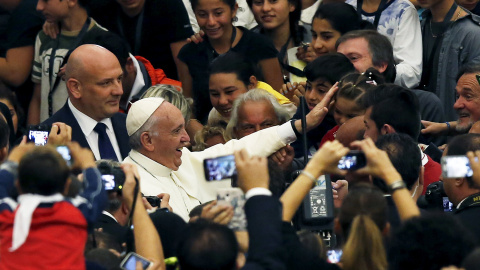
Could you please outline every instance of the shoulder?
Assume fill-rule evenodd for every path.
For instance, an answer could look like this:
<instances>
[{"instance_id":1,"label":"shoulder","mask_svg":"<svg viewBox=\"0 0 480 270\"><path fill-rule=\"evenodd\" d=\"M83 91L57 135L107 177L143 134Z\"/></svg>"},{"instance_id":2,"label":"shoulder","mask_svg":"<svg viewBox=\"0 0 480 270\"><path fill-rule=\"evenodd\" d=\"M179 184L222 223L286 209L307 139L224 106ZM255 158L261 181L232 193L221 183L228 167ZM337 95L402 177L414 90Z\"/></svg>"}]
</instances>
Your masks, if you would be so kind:
<instances>
[{"instance_id":1,"label":"shoulder","mask_svg":"<svg viewBox=\"0 0 480 270\"><path fill-rule=\"evenodd\" d=\"M56 122L63 122L70 125L70 123L68 122L75 121L77 120L75 118L68 107L68 104L64 104L66 105L64 106L49 118L45 120L45 121L40 124L45 125L51 125Z\"/></svg>"},{"instance_id":2,"label":"shoulder","mask_svg":"<svg viewBox=\"0 0 480 270\"><path fill-rule=\"evenodd\" d=\"M233 49L241 53L247 53L250 57L253 53L253 57L258 56L262 59L266 59L276 57L278 53L271 40L265 36L261 34L255 33L251 31L244 28L239 28L243 31L243 35L240 41ZM255 51L250 49L255 48Z\"/></svg>"},{"instance_id":3,"label":"shoulder","mask_svg":"<svg viewBox=\"0 0 480 270\"><path fill-rule=\"evenodd\" d=\"M178 56L180 60L186 62L192 58L196 58L200 55L204 54L207 48L205 43L208 41L204 41L199 44L196 44L192 42L190 43L185 44L181 49Z\"/></svg>"}]
</instances>

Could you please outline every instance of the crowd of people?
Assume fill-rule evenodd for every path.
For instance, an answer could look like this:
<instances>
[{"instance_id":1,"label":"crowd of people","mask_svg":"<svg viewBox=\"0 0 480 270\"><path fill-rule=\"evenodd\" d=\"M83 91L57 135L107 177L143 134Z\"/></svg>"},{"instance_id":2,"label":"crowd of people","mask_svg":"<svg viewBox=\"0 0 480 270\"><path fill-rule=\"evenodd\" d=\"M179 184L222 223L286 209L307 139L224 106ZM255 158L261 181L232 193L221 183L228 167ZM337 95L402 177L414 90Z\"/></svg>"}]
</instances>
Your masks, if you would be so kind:
<instances>
[{"instance_id":1,"label":"crowd of people","mask_svg":"<svg viewBox=\"0 0 480 270\"><path fill-rule=\"evenodd\" d=\"M480 231L475 213L480 213L480 54L480 4L475 0L185 0L0 0L0 164L0 269L280 269L335 269L354 270L419 269L480 269Z\"/></svg>"}]
</instances>

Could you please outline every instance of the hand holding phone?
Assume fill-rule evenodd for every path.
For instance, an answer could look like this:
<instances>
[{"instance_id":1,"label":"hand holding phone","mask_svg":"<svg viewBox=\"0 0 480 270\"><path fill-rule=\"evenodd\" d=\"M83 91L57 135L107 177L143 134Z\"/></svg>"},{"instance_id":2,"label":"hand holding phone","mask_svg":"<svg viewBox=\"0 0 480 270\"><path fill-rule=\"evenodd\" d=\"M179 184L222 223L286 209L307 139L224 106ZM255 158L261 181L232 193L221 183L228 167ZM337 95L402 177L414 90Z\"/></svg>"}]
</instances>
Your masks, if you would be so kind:
<instances>
[{"instance_id":1,"label":"hand holding phone","mask_svg":"<svg viewBox=\"0 0 480 270\"><path fill-rule=\"evenodd\" d=\"M356 170L362 168L366 166L366 159L365 154L361 151L355 150L351 150L348 154L341 158L338 164L338 168L342 170L349 170L351 171Z\"/></svg>"},{"instance_id":2,"label":"hand holding phone","mask_svg":"<svg viewBox=\"0 0 480 270\"><path fill-rule=\"evenodd\" d=\"M141 256L133 252L129 252L126 256L122 261L120 265L121 269L132 270L136 270L137 268L137 262L140 262L142 266L141 270L142 269L146 270L152 263L152 262Z\"/></svg>"},{"instance_id":3,"label":"hand holding phone","mask_svg":"<svg viewBox=\"0 0 480 270\"><path fill-rule=\"evenodd\" d=\"M473 176L473 172L470 166L470 162L467 156L456 155L454 156L446 156L442 157L441 161L442 171L442 177L447 178L458 178L469 177Z\"/></svg>"},{"instance_id":4,"label":"hand holding phone","mask_svg":"<svg viewBox=\"0 0 480 270\"><path fill-rule=\"evenodd\" d=\"M231 177L237 174L235 160L233 155L229 155L227 156L223 156L214 158L204 159L204 165L205 177L207 181L215 181L232 178Z\"/></svg>"},{"instance_id":5,"label":"hand holding phone","mask_svg":"<svg viewBox=\"0 0 480 270\"><path fill-rule=\"evenodd\" d=\"M33 142L38 146L42 146L47 144L48 138L50 130L50 127L46 125L32 125L28 127L27 140L27 142Z\"/></svg>"}]
</instances>

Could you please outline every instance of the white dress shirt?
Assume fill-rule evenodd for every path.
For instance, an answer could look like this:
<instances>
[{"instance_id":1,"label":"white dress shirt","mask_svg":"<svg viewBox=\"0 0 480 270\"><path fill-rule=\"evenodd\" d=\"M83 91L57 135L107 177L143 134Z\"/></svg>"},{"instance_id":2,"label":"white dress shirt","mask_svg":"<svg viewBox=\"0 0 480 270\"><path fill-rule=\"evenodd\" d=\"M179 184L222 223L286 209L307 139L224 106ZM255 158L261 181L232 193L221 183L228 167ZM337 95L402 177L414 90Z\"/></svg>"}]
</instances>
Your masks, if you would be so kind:
<instances>
[{"instance_id":1,"label":"white dress shirt","mask_svg":"<svg viewBox=\"0 0 480 270\"><path fill-rule=\"evenodd\" d=\"M93 130L98 122L83 113L74 107L69 98L68 100L68 105L79 125L86 138L91 150L93 153L96 160L101 160L98 144L98 134ZM115 151L118 160L121 161L122 159L121 153L115 135L112 123L110 118L105 118L99 122L106 124L106 132Z\"/></svg>"}]
</instances>

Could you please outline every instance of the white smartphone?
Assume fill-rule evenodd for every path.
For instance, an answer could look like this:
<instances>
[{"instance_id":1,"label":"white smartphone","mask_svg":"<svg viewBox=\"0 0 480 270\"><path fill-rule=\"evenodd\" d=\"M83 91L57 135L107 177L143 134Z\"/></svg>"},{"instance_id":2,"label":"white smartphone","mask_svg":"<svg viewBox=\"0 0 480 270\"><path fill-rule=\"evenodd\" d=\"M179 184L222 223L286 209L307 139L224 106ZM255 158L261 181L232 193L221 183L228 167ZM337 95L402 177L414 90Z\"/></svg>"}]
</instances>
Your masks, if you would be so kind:
<instances>
[{"instance_id":1,"label":"white smartphone","mask_svg":"<svg viewBox=\"0 0 480 270\"><path fill-rule=\"evenodd\" d=\"M245 197L241 189L237 188L222 188L217 190L217 205L229 205L233 207L234 211L234 215L232 219L228 225L229 228L235 231L246 231L247 224L246 217L244 209L245 201L246 203Z\"/></svg>"},{"instance_id":2,"label":"white smartphone","mask_svg":"<svg viewBox=\"0 0 480 270\"><path fill-rule=\"evenodd\" d=\"M120 265L121 269L132 270L136 270L137 268L136 269L137 262L141 262L142 266L142 269L147 269L152 263L152 262L141 256L133 252L129 252L126 256L122 261Z\"/></svg>"}]
</instances>

